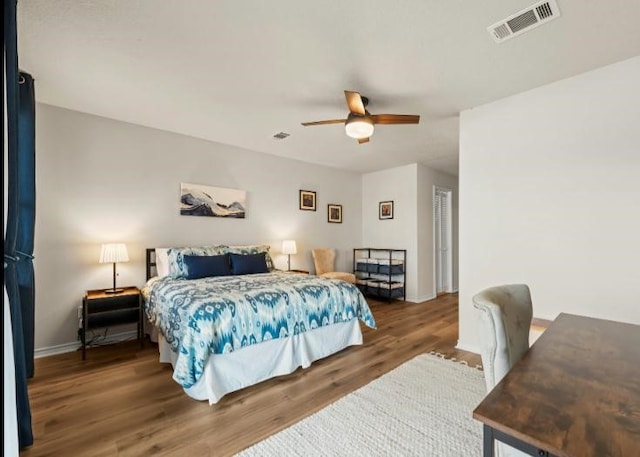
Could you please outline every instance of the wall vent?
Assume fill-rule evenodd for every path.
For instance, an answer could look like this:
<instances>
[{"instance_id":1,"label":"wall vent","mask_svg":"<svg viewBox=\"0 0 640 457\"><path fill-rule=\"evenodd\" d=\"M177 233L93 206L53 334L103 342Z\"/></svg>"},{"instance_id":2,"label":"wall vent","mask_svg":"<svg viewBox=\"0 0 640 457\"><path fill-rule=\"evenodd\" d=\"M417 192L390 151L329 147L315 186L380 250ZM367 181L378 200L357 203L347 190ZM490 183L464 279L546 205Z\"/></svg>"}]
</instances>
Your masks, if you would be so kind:
<instances>
[{"instance_id":1,"label":"wall vent","mask_svg":"<svg viewBox=\"0 0 640 457\"><path fill-rule=\"evenodd\" d=\"M287 138L290 134L284 132L280 132L278 133L273 135L273 138L278 140L282 140Z\"/></svg>"},{"instance_id":2,"label":"wall vent","mask_svg":"<svg viewBox=\"0 0 640 457\"><path fill-rule=\"evenodd\" d=\"M526 9L518 12L486 28L496 42L500 43L523 33L531 30L536 27L544 24L560 16L560 12L556 0L547 0L537 3Z\"/></svg>"}]
</instances>

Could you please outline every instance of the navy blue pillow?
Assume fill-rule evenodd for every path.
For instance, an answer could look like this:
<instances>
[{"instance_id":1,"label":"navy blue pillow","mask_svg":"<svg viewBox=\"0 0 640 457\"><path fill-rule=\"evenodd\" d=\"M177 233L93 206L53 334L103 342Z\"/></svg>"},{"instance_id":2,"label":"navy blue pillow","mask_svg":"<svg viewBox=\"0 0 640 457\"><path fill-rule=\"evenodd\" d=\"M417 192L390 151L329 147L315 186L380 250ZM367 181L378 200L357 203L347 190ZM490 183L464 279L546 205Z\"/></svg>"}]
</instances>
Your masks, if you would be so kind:
<instances>
[{"instance_id":1,"label":"navy blue pillow","mask_svg":"<svg viewBox=\"0 0 640 457\"><path fill-rule=\"evenodd\" d=\"M267 266L265 253L251 254L237 254L231 253L230 255L232 271L234 275L268 273L269 271Z\"/></svg>"},{"instance_id":2,"label":"navy blue pillow","mask_svg":"<svg viewBox=\"0 0 640 457\"><path fill-rule=\"evenodd\" d=\"M186 279L197 279L205 277L222 276L232 275L228 254L223 255L209 256L183 255L183 257L187 272Z\"/></svg>"}]
</instances>

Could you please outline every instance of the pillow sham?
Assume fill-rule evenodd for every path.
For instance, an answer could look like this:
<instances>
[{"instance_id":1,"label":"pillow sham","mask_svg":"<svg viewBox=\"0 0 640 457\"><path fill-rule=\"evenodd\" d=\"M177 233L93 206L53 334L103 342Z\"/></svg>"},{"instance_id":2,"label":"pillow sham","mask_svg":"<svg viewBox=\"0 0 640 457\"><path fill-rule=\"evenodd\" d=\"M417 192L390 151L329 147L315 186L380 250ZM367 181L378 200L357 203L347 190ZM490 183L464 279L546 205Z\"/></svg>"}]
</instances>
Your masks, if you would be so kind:
<instances>
[{"instance_id":1,"label":"pillow sham","mask_svg":"<svg viewBox=\"0 0 640 457\"><path fill-rule=\"evenodd\" d=\"M241 254L231 253L229 254L231 262L231 268L234 275L268 273L269 269L266 262L266 253L262 252L263 253L251 254Z\"/></svg>"},{"instance_id":2,"label":"pillow sham","mask_svg":"<svg viewBox=\"0 0 640 457\"><path fill-rule=\"evenodd\" d=\"M164 277L169 275L169 258L168 254L169 248L156 248L155 251L156 273L157 277Z\"/></svg>"},{"instance_id":3,"label":"pillow sham","mask_svg":"<svg viewBox=\"0 0 640 457\"><path fill-rule=\"evenodd\" d=\"M184 278L187 276L187 270L184 261L184 255L201 256L207 256L222 255L226 253L225 250L228 247L224 245L217 245L215 246L194 247L170 248L168 252L169 260L169 276L175 279Z\"/></svg>"},{"instance_id":4,"label":"pillow sham","mask_svg":"<svg viewBox=\"0 0 640 457\"><path fill-rule=\"evenodd\" d=\"M269 253L270 247L269 245L241 245L237 246L226 246L225 252L236 254L254 254L265 253L265 260L269 271L273 271L275 268L271 257Z\"/></svg>"},{"instance_id":5,"label":"pillow sham","mask_svg":"<svg viewBox=\"0 0 640 457\"><path fill-rule=\"evenodd\" d=\"M224 254L222 255L207 256L191 255L184 255L183 257L187 272L186 279L198 279L206 277L227 276L232 274L229 258L229 254Z\"/></svg>"}]
</instances>

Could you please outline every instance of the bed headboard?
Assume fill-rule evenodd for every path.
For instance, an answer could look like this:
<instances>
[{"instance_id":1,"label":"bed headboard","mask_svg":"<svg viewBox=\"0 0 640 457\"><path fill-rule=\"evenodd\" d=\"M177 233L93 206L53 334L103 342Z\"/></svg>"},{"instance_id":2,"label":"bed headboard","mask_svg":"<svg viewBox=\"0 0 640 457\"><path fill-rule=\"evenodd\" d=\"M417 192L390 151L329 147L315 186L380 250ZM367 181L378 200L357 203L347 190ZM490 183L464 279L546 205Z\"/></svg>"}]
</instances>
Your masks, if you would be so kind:
<instances>
[{"instance_id":1,"label":"bed headboard","mask_svg":"<svg viewBox=\"0 0 640 457\"><path fill-rule=\"evenodd\" d=\"M146 279L147 281L157 273L157 270L155 248L146 248Z\"/></svg>"}]
</instances>

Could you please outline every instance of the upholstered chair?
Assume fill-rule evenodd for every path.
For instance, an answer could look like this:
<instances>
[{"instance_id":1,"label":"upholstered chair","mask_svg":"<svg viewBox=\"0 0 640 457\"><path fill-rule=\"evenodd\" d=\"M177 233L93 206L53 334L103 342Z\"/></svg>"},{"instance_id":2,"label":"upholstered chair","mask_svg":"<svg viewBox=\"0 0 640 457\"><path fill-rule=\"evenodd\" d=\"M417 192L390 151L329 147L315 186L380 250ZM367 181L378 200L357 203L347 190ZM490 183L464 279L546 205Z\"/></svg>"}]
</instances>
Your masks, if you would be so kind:
<instances>
[{"instance_id":1,"label":"upholstered chair","mask_svg":"<svg viewBox=\"0 0 640 457\"><path fill-rule=\"evenodd\" d=\"M317 248L312 250L312 254L315 266L316 275L333 279L339 279L351 283L355 283L355 276L353 273L343 272L335 272L335 250L326 248Z\"/></svg>"},{"instance_id":2,"label":"upholstered chair","mask_svg":"<svg viewBox=\"0 0 640 457\"><path fill-rule=\"evenodd\" d=\"M515 284L498 286L486 289L473 296L474 307L480 311L481 330L479 334L482 361L487 391L491 391L494 387L507 373L529 348L529 334L532 318L532 304L529 287L523 284ZM527 455L502 443L496 443L496 457L514 457Z\"/></svg>"}]
</instances>

